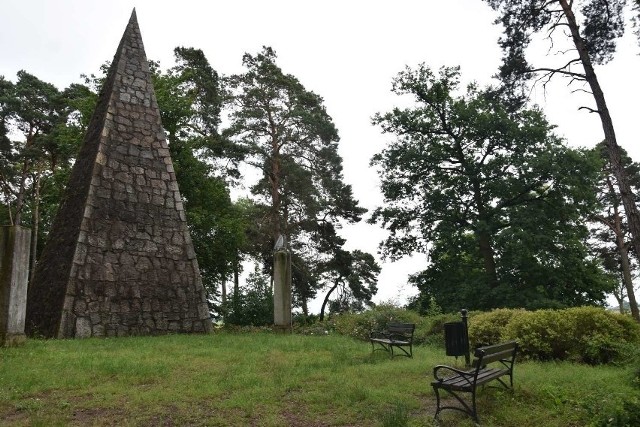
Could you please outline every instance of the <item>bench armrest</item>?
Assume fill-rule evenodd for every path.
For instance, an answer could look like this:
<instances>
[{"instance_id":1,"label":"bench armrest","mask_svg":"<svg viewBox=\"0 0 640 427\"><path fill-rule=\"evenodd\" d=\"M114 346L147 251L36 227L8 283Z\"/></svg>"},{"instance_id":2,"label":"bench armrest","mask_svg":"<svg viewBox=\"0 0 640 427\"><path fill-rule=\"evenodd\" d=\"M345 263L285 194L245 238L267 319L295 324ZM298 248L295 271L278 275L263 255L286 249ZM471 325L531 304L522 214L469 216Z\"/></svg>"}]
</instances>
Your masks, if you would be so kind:
<instances>
[{"instance_id":1,"label":"bench armrest","mask_svg":"<svg viewBox=\"0 0 640 427\"><path fill-rule=\"evenodd\" d=\"M457 369L446 365L436 365L433 370L433 374L434 378L438 381L443 381L448 377L443 376L439 376L439 371L444 370L452 372L466 378L473 379L474 373Z\"/></svg>"}]
</instances>

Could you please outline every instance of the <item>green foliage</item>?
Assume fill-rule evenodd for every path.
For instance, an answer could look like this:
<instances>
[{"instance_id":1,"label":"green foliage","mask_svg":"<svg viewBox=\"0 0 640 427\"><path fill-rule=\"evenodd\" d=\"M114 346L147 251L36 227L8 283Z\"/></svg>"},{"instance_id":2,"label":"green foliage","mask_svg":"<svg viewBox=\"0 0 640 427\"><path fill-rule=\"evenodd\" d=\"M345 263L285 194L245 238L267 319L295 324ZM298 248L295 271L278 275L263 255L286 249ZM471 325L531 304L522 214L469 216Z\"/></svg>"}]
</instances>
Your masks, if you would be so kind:
<instances>
[{"instance_id":1,"label":"green foliage","mask_svg":"<svg viewBox=\"0 0 640 427\"><path fill-rule=\"evenodd\" d=\"M505 327L505 336L509 339L515 339L519 341L522 355L543 360L557 359L562 360L569 358L571 347L571 341L576 338L573 334L574 324L569 316L564 316L560 311L550 310L541 310L536 312L521 311L518 315L513 316Z\"/></svg>"},{"instance_id":2,"label":"green foliage","mask_svg":"<svg viewBox=\"0 0 640 427\"><path fill-rule=\"evenodd\" d=\"M318 271L322 276L323 281L332 284L324 299L320 312L320 321L324 320L325 309L333 293L334 298L330 305L330 313L341 313L349 311L358 311L363 309L365 304L372 305L372 297L377 293L377 277L381 269L371 254L356 250L350 252L342 249L336 249L334 256L327 261L319 263Z\"/></svg>"},{"instance_id":3,"label":"green foliage","mask_svg":"<svg viewBox=\"0 0 640 427\"><path fill-rule=\"evenodd\" d=\"M60 189L49 188L55 183L51 176L69 167L78 149L83 135L83 117L87 112L85 107L93 107L96 98L85 86L74 84L63 91L23 70L17 73L17 82L14 84L0 77L0 200L11 213L9 222L34 227L41 221L34 212L38 210L43 198L49 190L56 192ZM12 142L9 138L10 131L19 136L19 140Z\"/></svg>"},{"instance_id":4,"label":"green foliage","mask_svg":"<svg viewBox=\"0 0 640 427\"><path fill-rule=\"evenodd\" d=\"M227 309L227 316L225 316L225 322L232 325L247 326L263 326L273 324L273 296L270 284L263 275L256 271L250 274L245 286L238 289L233 295L229 302Z\"/></svg>"},{"instance_id":5,"label":"green foliage","mask_svg":"<svg viewBox=\"0 0 640 427\"><path fill-rule=\"evenodd\" d=\"M512 317L524 310L504 309L496 309L489 312L475 312L470 316L469 325L469 336L471 347L477 347L487 345L495 344L503 341L506 335L504 329L509 323Z\"/></svg>"},{"instance_id":6,"label":"green foliage","mask_svg":"<svg viewBox=\"0 0 640 427\"><path fill-rule=\"evenodd\" d=\"M379 304L361 313L345 313L331 316L327 321L318 323L306 328L300 328L308 334L328 332L336 332L343 335L347 335L360 340L368 340L371 332L383 330L388 322L415 323L416 327L414 334L414 343L434 345L440 347L444 347L444 323L460 320L460 314L437 314L429 316L420 316L416 311L399 307L391 303Z\"/></svg>"},{"instance_id":7,"label":"green foliage","mask_svg":"<svg viewBox=\"0 0 640 427\"><path fill-rule=\"evenodd\" d=\"M453 322L457 322L461 320L460 314L456 313L448 313L446 314L438 314L421 317L416 326L416 330L414 336L415 342L421 344L426 344L444 348L445 343L444 338L444 327L445 323Z\"/></svg>"},{"instance_id":8,"label":"green foliage","mask_svg":"<svg viewBox=\"0 0 640 427\"><path fill-rule=\"evenodd\" d=\"M609 160L610 169L622 200L633 242L632 246L640 247L640 214L637 208L637 199L632 177L627 174L624 158L625 154L617 142L613 120L609 112L603 90L595 73L595 65L606 64L613 59L618 41L623 35L626 28L637 25L640 14L640 3L636 0L578 0L572 1L514 0L485 0L500 16L495 22L503 24L504 34L498 42L503 51L503 61L499 75L503 84L500 91L510 97L515 105L523 105L531 86L543 81L545 86L556 76L568 79L569 85L578 84L577 92L586 87L593 98L594 105L585 109L598 113L604 135L605 155ZM529 47L535 36L545 39L549 47L547 55L554 57L546 63L530 64L528 60ZM633 17L631 21L625 18L629 3L633 4ZM625 273L626 288L632 288L630 274ZM640 312L634 303L634 317L640 322ZM563 27L566 31L554 31ZM636 35L640 37L640 33L636 27ZM568 48L556 49L556 45ZM614 182L609 181L613 190Z\"/></svg>"},{"instance_id":9,"label":"green foliage","mask_svg":"<svg viewBox=\"0 0 640 427\"><path fill-rule=\"evenodd\" d=\"M419 323L420 317L418 313L404 309L392 304L380 304L372 308L361 313L347 313L331 317L329 321L333 330L341 334L364 340L368 340L371 332L376 331L383 330L388 322Z\"/></svg>"},{"instance_id":10,"label":"green foliage","mask_svg":"<svg viewBox=\"0 0 640 427\"><path fill-rule=\"evenodd\" d=\"M529 77L537 69L526 61L527 48L536 33L547 35L551 44L560 43L562 38L579 38L589 56L594 64L606 64L613 58L616 48L616 41L623 35L625 26L631 24L625 20L624 11L627 0L613 0L609 1L593 0L583 0L567 3L570 14L556 3L539 0L485 0L493 9L499 12L500 16L496 21L504 26L504 36L500 38L499 44L504 54L499 76L505 80L515 80ZM563 33L557 34L551 30L558 25L567 25L568 15L572 15L570 19L577 19L576 31L580 34ZM559 69L561 74L571 75L574 79L579 77L576 71L569 66L576 59ZM549 72L548 68L539 71Z\"/></svg>"},{"instance_id":11,"label":"green foliage","mask_svg":"<svg viewBox=\"0 0 640 427\"><path fill-rule=\"evenodd\" d=\"M372 165L379 167L384 204L375 210L371 219L389 231L389 236L382 244L383 255L394 258L417 252L429 253L430 267L410 278L427 300L432 296L444 311L454 311L460 308L485 309L500 307L521 307L534 308L575 306L601 303L613 284L587 250L588 230L584 225L596 202L593 189L600 165L599 159L588 151L567 148L538 108L513 108L490 88L482 89L472 84L460 95L459 68L442 68L438 75L423 63L415 69L407 68L394 79L393 90L396 94L413 98L414 105L375 116L372 122L396 137L383 151L372 158Z\"/></svg>"},{"instance_id":12,"label":"green foliage","mask_svg":"<svg viewBox=\"0 0 640 427\"><path fill-rule=\"evenodd\" d=\"M588 425L592 427L631 427L640 425L640 398L636 396L629 396L616 399L599 413L595 411L593 421Z\"/></svg>"},{"instance_id":13,"label":"green foliage","mask_svg":"<svg viewBox=\"0 0 640 427\"><path fill-rule=\"evenodd\" d=\"M469 334L471 345L475 347L513 339L518 340L520 347L520 353L523 357L541 360L569 360L592 364L601 364L616 361L628 362L636 357L628 351L628 346L640 345L640 326L630 317L610 312L600 308L590 307L576 307L562 310L543 310L533 311L502 309L472 315L469 324Z\"/></svg>"},{"instance_id":14,"label":"green foliage","mask_svg":"<svg viewBox=\"0 0 640 427\"><path fill-rule=\"evenodd\" d=\"M285 73L276 63L276 52L268 46L256 54L246 53L243 57L244 73L231 76L228 80L229 90L230 125L222 134L237 145L244 155L244 163L258 171L260 179L250 188L256 203L267 208L259 227L264 231L258 235L263 241L257 246L263 251L258 255L265 271L270 271L272 263L272 247L282 234L294 253L292 277L294 304L307 312L307 303L323 285L331 289L333 277L322 280L323 273L328 273L326 260L334 258L345 242L337 233L342 221L358 222L365 211L353 197L351 186L343 183L342 160L338 152L338 132L331 118L327 113L320 96L306 89L295 76ZM369 294L374 288L354 283L349 300L366 304L370 299Z\"/></svg>"}]
</instances>

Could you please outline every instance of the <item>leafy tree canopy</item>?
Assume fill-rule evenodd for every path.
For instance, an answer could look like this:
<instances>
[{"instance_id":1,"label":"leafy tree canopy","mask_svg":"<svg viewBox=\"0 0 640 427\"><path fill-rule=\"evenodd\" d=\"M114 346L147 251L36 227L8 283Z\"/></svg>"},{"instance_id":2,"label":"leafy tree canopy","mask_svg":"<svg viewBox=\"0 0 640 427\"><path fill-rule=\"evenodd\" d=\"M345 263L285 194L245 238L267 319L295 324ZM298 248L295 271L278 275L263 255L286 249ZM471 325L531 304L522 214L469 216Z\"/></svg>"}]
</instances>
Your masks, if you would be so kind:
<instances>
[{"instance_id":1,"label":"leafy tree canopy","mask_svg":"<svg viewBox=\"0 0 640 427\"><path fill-rule=\"evenodd\" d=\"M438 75L422 64L416 70L408 68L399 74L392 84L395 94L412 96L416 105L374 116L373 122L396 138L371 161L379 170L385 204L374 211L371 221L379 223L391 233L382 244L383 253L392 258L416 252L430 253L432 262L427 270L413 279L423 291L434 297L443 309L460 309L463 301L466 308L487 308L499 306L527 306L572 305L600 302L610 283L586 251L587 229L584 224L596 201L592 189L600 165L597 158L582 150L568 149L552 131L552 127L537 108L512 110L490 89L482 90L472 83L463 95L459 95L459 68L442 68Z\"/></svg>"}]
</instances>

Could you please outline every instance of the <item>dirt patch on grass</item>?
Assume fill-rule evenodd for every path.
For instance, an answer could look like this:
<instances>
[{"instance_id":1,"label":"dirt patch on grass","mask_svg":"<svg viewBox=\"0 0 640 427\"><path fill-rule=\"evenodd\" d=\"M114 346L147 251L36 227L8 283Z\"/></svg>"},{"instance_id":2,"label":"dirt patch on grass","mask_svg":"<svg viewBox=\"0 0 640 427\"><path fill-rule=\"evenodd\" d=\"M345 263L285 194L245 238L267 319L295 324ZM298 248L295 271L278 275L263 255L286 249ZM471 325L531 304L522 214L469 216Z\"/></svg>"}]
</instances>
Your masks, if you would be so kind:
<instances>
[{"instance_id":1,"label":"dirt patch on grass","mask_svg":"<svg viewBox=\"0 0 640 427\"><path fill-rule=\"evenodd\" d=\"M127 414L123 409L109 408L80 408L73 410L69 421L71 425L84 426L114 426L127 425Z\"/></svg>"},{"instance_id":2,"label":"dirt patch on grass","mask_svg":"<svg viewBox=\"0 0 640 427\"><path fill-rule=\"evenodd\" d=\"M29 415L27 412L19 410L12 408L11 410L7 411L4 410L0 411L0 417L3 425L20 426L25 425L23 426L29 425Z\"/></svg>"}]
</instances>

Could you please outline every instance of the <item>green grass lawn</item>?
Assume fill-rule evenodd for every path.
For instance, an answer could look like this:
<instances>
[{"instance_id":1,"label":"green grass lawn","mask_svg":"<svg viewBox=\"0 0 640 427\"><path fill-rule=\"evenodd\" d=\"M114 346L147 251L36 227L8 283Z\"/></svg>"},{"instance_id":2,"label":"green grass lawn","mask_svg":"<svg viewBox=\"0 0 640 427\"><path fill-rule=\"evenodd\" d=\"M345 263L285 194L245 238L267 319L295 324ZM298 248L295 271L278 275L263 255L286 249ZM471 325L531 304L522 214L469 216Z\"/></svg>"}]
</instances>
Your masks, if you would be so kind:
<instances>
[{"instance_id":1,"label":"green grass lawn","mask_svg":"<svg viewBox=\"0 0 640 427\"><path fill-rule=\"evenodd\" d=\"M416 347L413 359L398 357L391 361L383 352L372 353L368 343L337 335L320 336L280 335L265 333L218 333L211 335L173 336L75 340L30 340L20 348L0 349L0 424L12 426L92 425L235 426L431 426L435 407L435 396L430 386L432 367L439 363L453 364L455 359L444 355L444 350L432 347ZM624 417L623 403L640 399L640 388L633 385L632 367L588 366L565 363L527 363L516 363L513 393L491 388L482 391L478 400L479 416L483 425L508 426L555 426L618 425ZM442 426L472 426L473 422L456 412L448 411L443 414Z\"/></svg>"}]
</instances>

